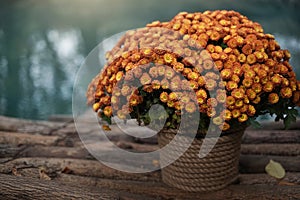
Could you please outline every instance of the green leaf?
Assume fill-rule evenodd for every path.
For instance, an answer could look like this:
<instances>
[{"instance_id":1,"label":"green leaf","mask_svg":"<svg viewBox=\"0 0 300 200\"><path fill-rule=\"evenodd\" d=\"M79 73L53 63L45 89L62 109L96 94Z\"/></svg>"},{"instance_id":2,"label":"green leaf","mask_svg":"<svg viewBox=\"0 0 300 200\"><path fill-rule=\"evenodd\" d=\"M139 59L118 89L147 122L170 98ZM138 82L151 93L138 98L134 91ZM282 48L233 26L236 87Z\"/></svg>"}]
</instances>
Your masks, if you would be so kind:
<instances>
[{"instance_id":1,"label":"green leaf","mask_svg":"<svg viewBox=\"0 0 300 200\"><path fill-rule=\"evenodd\" d=\"M220 46L223 48L221 49L224 49L228 47L223 41Z\"/></svg>"},{"instance_id":2,"label":"green leaf","mask_svg":"<svg viewBox=\"0 0 300 200\"><path fill-rule=\"evenodd\" d=\"M287 114L285 118L284 119L285 129L288 129L292 123L296 122L297 118L298 112L296 109L292 108L292 109L287 110Z\"/></svg>"},{"instance_id":3,"label":"green leaf","mask_svg":"<svg viewBox=\"0 0 300 200\"><path fill-rule=\"evenodd\" d=\"M280 163L276 162L272 160L271 159L267 165L266 164L265 170L269 175L278 179L280 179L284 178L285 174L285 170Z\"/></svg>"},{"instance_id":4,"label":"green leaf","mask_svg":"<svg viewBox=\"0 0 300 200\"><path fill-rule=\"evenodd\" d=\"M102 119L108 123L110 126L112 124L111 119L112 118L105 116L103 113Z\"/></svg>"},{"instance_id":5,"label":"green leaf","mask_svg":"<svg viewBox=\"0 0 300 200\"><path fill-rule=\"evenodd\" d=\"M159 98L154 98L153 103L155 104L159 102Z\"/></svg>"},{"instance_id":6,"label":"green leaf","mask_svg":"<svg viewBox=\"0 0 300 200\"><path fill-rule=\"evenodd\" d=\"M293 114L295 116L299 115L298 114L298 110L293 108L293 109L290 110L291 114Z\"/></svg>"},{"instance_id":7,"label":"green leaf","mask_svg":"<svg viewBox=\"0 0 300 200\"><path fill-rule=\"evenodd\" d=\"M256 129L261 128L261 124L254 119L255 118L250 118L249 121L250 125L254 128Z\"/></svg>"}]
</instances>

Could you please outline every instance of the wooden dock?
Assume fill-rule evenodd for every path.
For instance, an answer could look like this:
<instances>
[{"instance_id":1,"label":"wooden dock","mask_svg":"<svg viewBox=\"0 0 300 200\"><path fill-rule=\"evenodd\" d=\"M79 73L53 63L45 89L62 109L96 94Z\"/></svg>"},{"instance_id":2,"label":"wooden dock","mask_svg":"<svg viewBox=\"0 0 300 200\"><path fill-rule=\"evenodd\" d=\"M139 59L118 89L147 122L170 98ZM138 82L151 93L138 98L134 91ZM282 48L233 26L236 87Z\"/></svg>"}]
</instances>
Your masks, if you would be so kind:
<instances>
[{"instance_id":1,"label":"wooden dock","mask_svg":"<svg viewBox=\"0 0 300 200\"><path fill-rule=\"evenodd\" d=\"M188 193L169 187L162 182L160 171L141 174L132 174L118 171L105 166L91 156L84 147L76 131L72 118L63 116L55 116L46 121L33 121L0 116L0 199L121 199L125 200L138 199L265 199L300 199L300 121L294 124L290 130L282 130L282 124L267 123L263 125L263 129L255 130L250 128L246 130L243 140L240 162L240 175L237 182L222 190L209 193ZM149 140L136 140L131 137L116 137L109 138L120 147L137 151L152 151L158 148L155 139ZM281 163L287 172L286 176L283 180L279 181L266 174L264 168L270 159ZM95 127L87 124L87 131L95 131Z\"/></svg>"}]
</instances>

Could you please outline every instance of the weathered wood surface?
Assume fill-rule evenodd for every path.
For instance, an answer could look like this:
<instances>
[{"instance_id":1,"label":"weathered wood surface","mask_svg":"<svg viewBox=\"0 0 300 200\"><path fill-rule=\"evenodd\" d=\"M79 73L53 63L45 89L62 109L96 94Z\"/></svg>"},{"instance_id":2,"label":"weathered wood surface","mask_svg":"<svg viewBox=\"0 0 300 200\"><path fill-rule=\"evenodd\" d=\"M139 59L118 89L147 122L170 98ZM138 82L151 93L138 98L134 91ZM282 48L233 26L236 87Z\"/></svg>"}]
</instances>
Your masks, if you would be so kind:
<instances>
[{"instance_id":1,"label":"weathered wood surface","mask_svg":"<svg viewBox=\"0 0 300 200\"><path fill-rule=\"evenodd\" d=\"M300 121L292 125L292 130L283 130L282 125L264 124L262 130L247 129L243 139L240 162L240 176L238 182L218 192L206 193L188 193L169 187L162 183L159 171L141 174L130 174L112 169L95 160L86 149L79 138L72 118L67 116L58 116L50 117L50 121L40 121L22 120L0 116L0 199L134 199L300 199ZM117 146L132 151L147 152L157 150L156 137L146 140L142 139L138 140L128 136L120 135L112 126L113 130L109 137ZM283 180L278 181L265 173L264 168L270 159L280 162L288 173ZM90 132L97 131L98 127L88 124L85 131Z\"/></svg>"},{"instance_id":2,"label":"weathered wood surface","mask_svg":"<svg viewBox=\"0 0 300 200\"><path fill-rule=\"evenodd\" d=\"M2 188L1 193L7 199L69 199L205 199L237 199L295 199L299 198L299 191L300 187L297 185L290 186L280 185L254 185L250 186L242 185L234 185L219 191L211 193L187 193L167 186L160 182L156 183L150 182L140 182L124 180L115 180L94 178L78 177L72 175L64 176L62 178L52 181L48 181L29 178L19 177L4 175L0 175L0 184Z\"/></svg>"}]
</instances>

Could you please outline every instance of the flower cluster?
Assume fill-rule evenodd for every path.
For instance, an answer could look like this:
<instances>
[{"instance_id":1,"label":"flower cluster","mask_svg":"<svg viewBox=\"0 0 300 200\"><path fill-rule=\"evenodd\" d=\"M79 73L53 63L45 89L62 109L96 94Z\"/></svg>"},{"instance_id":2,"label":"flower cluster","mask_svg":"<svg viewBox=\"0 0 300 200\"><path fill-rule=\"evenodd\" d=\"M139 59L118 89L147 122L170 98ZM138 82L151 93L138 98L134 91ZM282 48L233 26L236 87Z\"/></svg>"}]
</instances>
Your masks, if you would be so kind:
<instances>
[{"instance_id":1,"label":"flower cluster","mask_svg":"<svg viewBox=\"0 0 300 200\"><path fill-rule=\"evenodd\" d=\"M236 11L222 11L207 11L203 13L190 13L182 12L177 15L169 22L162 22L156 21L141 29L127 32L119 41L113 49L106 54L107 64L102 71L90 83L87 94L88 102L103 119L110 121L111 116L115 115L122 119L126 119L129 115L138 119L139 123L149 123L147 112L153 104L158 103L163 104L168 112L168 118L165 126L171 128L177 128L180 123L180 116L186 113L200 112L201 118L199 129L207 128L210 121L224 131L234 128L237 124L250 122L259 115L267 113L276 114L278 120L283 119L287 124L294 119L296 114L293 108L300 105L300 81L296 81L296 76L289 62L291 56L288 50L282 50L273 35L264 33L260 24L251 21Z\"/></svg>"}]
</instances>

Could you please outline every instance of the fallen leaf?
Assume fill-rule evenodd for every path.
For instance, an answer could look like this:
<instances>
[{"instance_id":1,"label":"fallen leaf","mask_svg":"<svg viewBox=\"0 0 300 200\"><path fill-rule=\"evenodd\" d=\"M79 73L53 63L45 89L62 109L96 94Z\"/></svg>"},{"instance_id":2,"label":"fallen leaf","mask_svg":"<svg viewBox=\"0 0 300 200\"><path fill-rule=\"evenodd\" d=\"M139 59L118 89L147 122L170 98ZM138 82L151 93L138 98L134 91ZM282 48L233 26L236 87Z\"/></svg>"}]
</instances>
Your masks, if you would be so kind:
<instances>
[{"instance_id":1,"label":"fallen leaf","mask_svg":"<svg viewBox=\"0 0 300 200\"><path fill-rule=\"evenodd\" d=\"M152 160L152 163L155 167L159 167L160 165L159 161L157 160Z\"/></svg>"},{"instance_id":2,"label":"fallen leaf","mask_svg":"<svg viewBox=\"0 0 300 200\"><path fill-rule=\"evenodd\" d=\"M104 125L102 126L103 130L107 131L111 131L110 127L108 125Z\"/></svg>"},{"instance_id":3,"label":"fallen leaf","mask_svg":"<svg viewBox=\"0 0 300 200\"><path fill-rule=\"evenodd\" d=\"M16 167L13 167L12 170L12 174L16 176L20 176L22 175L18 172Z\"/></svg>"},{"instance_id":4,"label":"fallen leaf","mask_svg":"<svg viewBox=\"0 0 300 200\"><path fill-rule=\"evenodd\" d=\"M47 180L51 180L51 179L46 173L46 172L45 168L41 167L40 169L39 167L39 173L40 179Z\"/></svg>"},{"instance_id":5,"label":"fallen leaf","mask_svg":"<svg viewBox=\"0 0 300 200\"><path fill-rule=\"evenodd\" d=\"M283 185L290 186L299 185L296 183L289 182L287 181L283 181L283 180L279 182L278 185Z\"/></svg>"},{"instance_id":6,"label":"fallen leaf","mask_svg":"<svg viewBox=\"0 0 300 200\"><path fill-rule=\"evenodd\" d=\"M125 149L132 149L133 148L131 144L128 144L124 142L120 141L115 144L120 148Z\"/></svg>"},{"instance_id":7,"label":"fallen leaf","mask_svg":"<svg viewBox=\"0 0 300 200\"><path fill-rule=\"evenodd\" d=\"M270 162L266 165L265 170L269 175L276 178L276 179L280 179L284 178L285 174L285 170L280 163L276 162L272 160L270 160Z\"/></svg>"},{"instance_id":8,"label":"fallen leaf","mask_svg":"<svg viewBox=\"0 0 300 200\"><path fill-rule=\"evenodd\" d=\"M62 171L62 173L68 174L72 174L73 172L69 167L65 167Z\"/></svg>"}]
</instances>

